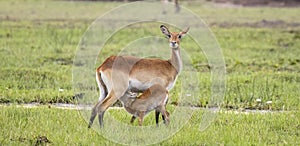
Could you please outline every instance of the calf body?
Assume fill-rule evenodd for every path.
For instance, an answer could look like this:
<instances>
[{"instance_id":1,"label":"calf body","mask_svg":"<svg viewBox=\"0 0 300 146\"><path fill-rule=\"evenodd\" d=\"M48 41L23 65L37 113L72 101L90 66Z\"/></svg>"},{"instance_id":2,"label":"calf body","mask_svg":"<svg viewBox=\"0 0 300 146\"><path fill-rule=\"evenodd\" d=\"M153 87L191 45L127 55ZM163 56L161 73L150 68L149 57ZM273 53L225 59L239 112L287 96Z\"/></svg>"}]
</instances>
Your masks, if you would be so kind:
<instances>
[{"instance_id":1,"label":"calf body","mask_svg":"<svg viewBox=\"0 0 300 146\"><path fill-rule=\"evenodd\" d=\"M137 94L132 92L128 91L120 98L120 100L123 104L127 112L128 112L133 115L131 122L132 124L136 117L140 118L139 119L139 125L141 126L143 122L144 116L148 113L153 110L156 110L156 114L157 116L160 112L163 115L165 123L168 124L169 122L169 115L167 111L166 110L165 106L168 99L168 91L160 85L159 84L155 84L148 89L146 90L137 98ZM158 123L158 120L155 121Z\"/></svg>"}]
</instances>

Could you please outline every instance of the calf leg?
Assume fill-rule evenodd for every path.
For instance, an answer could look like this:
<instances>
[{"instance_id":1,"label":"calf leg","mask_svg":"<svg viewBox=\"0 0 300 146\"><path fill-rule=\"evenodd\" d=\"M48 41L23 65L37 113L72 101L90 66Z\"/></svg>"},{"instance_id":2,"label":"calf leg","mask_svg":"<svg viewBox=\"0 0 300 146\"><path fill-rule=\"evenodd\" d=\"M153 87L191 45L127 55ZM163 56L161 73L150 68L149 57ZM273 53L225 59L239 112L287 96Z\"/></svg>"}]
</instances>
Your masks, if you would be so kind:
<instances>
[{"instance_id":1,"label":"calf leg","mask_svg":"<svg viewBox=\"0 0 300 146\"><path fill-rule=\"evenodd\" d=\"M159 117L160 111L156 110L155 111L155 115L156 125L158 128L159 124L158 125L159 122ZM163 119L165 118L163 117L162 115Z\"/></svg>"},{"instance_id":2,"label":"calf leg","mask_svg":"<svg viewBox=\"0 0 300 146\"><path fill-rule=\"evenodd\" d=\"M164 122L164 124L166 124L166 120L164 115L162 113L162 118ZM169 117L169 113L166 109L165 111L168 118Z\"/></svg>"},{"instance_id":3,"label":"calf leg","mask_svg":"<svg viewBox=\"0 0 300 146\"><path fill-rule=\"evenodd\" d=\"M155 110L155 115L156 125L158 128L159 124L159 117L160 111L159 110ZM165 116L162 114L162 118L165 125L166 123ZM169 114L166 110L166 113L169 117Z\"/></svg>"},{"instance_id":4,"label":"calf leg","mask_svg":"<svg viewBox=\"0 0 300 146\"><path fill-rule=\"evenodd\" d=\"M133 124L133 123L136 118L137 117L133 116L132 117L130 121L131 124Z\"/></svg>"},{"instance_id":5,"label":"calf leg","mask_svg":"<svg viewBox=\"0 0 300 146\"><path fill-rule=\"evenodd\" d=\"M155 110L155 115L156 125L158 128L159 124L158 125L159 122L159 117L160 111L159 110ZM162 114L162 118L165 125L166 123L165 116ZM169 118L169 113L170 112L166 111L166 114Z\"/></svg>"},{"instance_id":6,"label":"calf leg","mask_svg":"<svg viewBox=\"0 0 300 146\"><path fill-rule=\"evenodd\" d=\"M168 125L169 123L169 114L166 110L165 105L161 105L163 106L159 106L157 110L161 112L164 118L164 124Z\"/></svg>"},{"instance_id":7,"label":"calf leg","mask_svg":"<svg viewBox=\"0 0 300 146\"><path fill-rule=\"evenodd\" d=\"M159 110L155 110L155 115L156 123L157 127L159 122L159 117L160 111ZM162 118L164 122L164 124L166 124L165 117L162 113ZM165 104L166 104L168 103L168 98L166 102ZM169 116L169 114L166 110L167 115ZM165 109L166 109L166 105L165 105Z\"/></svg>"},{"instance_id":8,"label":"calf leg","mask_svg":"<svg viewBox=\"0 0 300 146\"><path fill-rule=\"evenodd\" d=\"M139 119L139 126L142 126L143 121L145 113L144 112L140 112L138 113Z\"/></svg>"}]
</instances>

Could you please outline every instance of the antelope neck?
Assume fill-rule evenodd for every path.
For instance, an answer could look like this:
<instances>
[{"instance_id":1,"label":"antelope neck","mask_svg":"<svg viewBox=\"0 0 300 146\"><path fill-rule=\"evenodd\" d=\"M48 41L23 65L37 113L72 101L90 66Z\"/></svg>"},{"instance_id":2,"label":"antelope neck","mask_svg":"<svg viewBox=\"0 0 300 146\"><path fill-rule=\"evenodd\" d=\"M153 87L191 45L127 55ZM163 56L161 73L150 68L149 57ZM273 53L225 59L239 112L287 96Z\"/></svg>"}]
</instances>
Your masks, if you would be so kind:
<instances>
[{"instance_id":1,"label":"antelope neck","mask_svg":"<svg viewBox=\"0 0 300 146\"><path fill-rule=\"evenodd\" d=\"M182 66L182 62L180 54L180 49L179 47L177 48L172 48L172 56L170 62L175 68L178 74L181 72L183 64Z\"/></svg>"}]
</instances>

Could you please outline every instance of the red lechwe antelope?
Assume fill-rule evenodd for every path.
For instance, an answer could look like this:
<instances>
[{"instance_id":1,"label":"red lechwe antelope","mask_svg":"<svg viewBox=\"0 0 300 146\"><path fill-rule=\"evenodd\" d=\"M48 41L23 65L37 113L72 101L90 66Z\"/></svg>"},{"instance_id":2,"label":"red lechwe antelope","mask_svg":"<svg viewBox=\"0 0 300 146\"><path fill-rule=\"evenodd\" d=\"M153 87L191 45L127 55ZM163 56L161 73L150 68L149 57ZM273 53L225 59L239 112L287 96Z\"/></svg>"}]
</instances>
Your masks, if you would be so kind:
<instances>
[{"instance_id":1,"label":"red lechwe antelope","mask_svg":"<svg viewBox=\"0 0 300 146\"><path fill-rule=\"evenodd\" d=\"M182 69L182 60L180 54L180 47L179 47L181 38L189 31L189 27L184 31L178 32L170 32L166 26L162 25L160 27L161 31L169 40L169 45L172 51L171 58L167 60L163 60L155 58L151 59L140 58L132 56L112 56L106 59L96 70L96 80L98 84L100 92L99 102L93 107L90 120L88 127L91 127L96 116L98 113L98 118L100 127L103 127L103 117L106 110L129 90L136 92L143 92L155 84L158 84L165 88L168 91L173 88L176 81L178 75Z\"/></svg>"},{"instance_id":2,"label":"red lechwe antelope","mask_svg":"<svg viewBox=\"0 0 300 146\"><path fill-rule=\"evenodd\" d=\"M168 92L165 88L158 84L155 84L148 89L146 90L137 98L137 93L127 92L120 98L120 100L123 104L123 105L127 112L128 112L133 115L131 121L129 122L133 123L137 116L139 119L139 125L141 126L143 122L144 116L151 111L155 109L156 111L156 116L158 112L163 114L165 124L169 124L169 115L165 107L168 97ZM157 123L157 127L158 125L158 121L156 121Z\"/></svg>"}]
</instances>

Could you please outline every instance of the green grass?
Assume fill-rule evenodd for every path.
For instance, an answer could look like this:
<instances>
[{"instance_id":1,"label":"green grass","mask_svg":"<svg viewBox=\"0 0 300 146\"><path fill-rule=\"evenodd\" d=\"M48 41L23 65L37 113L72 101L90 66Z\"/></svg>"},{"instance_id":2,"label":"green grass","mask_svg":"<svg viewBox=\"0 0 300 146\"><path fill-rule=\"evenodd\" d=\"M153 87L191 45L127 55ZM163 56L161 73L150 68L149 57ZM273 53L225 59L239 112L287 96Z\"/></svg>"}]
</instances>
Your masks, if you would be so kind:
<instances>
[{"instance_id":1,"label":"green grass","mask_svg":"<svg viewBox=\"0 0 300 146\"><path fill-rule=\"evenodd\" d=\"M237 114L222 112L218 114L218 118L204 131L199 131L199 127L203 111L197 109L188 123L177 133L172 137L164 141L159 145L299 145L299 131L300 121L299 112L293 111L278 113ZM98 145L118 145L100 135L94 130L87 128L87 124L77 110L66 110L51 108L45 106L31 109L23 108L18 108L15 106L10 106L6 107L0 107L2 119L0 121L1 134L0 143L4 145L35 145L40 137L45 137L51 142L50 145L89 145L93 144ZM129 123L130 116L123 110L110 110L109 113L119 118L120 122ZM154 125L154 114L150 113L145 120L145 125ZM161 125L161 131L168 127ZM114 125L106 124L105 126L110 127ZM115 132L115 136L122 135ZM172 125L172 117L171 122Z\"/></svg>"}]
</instances>

